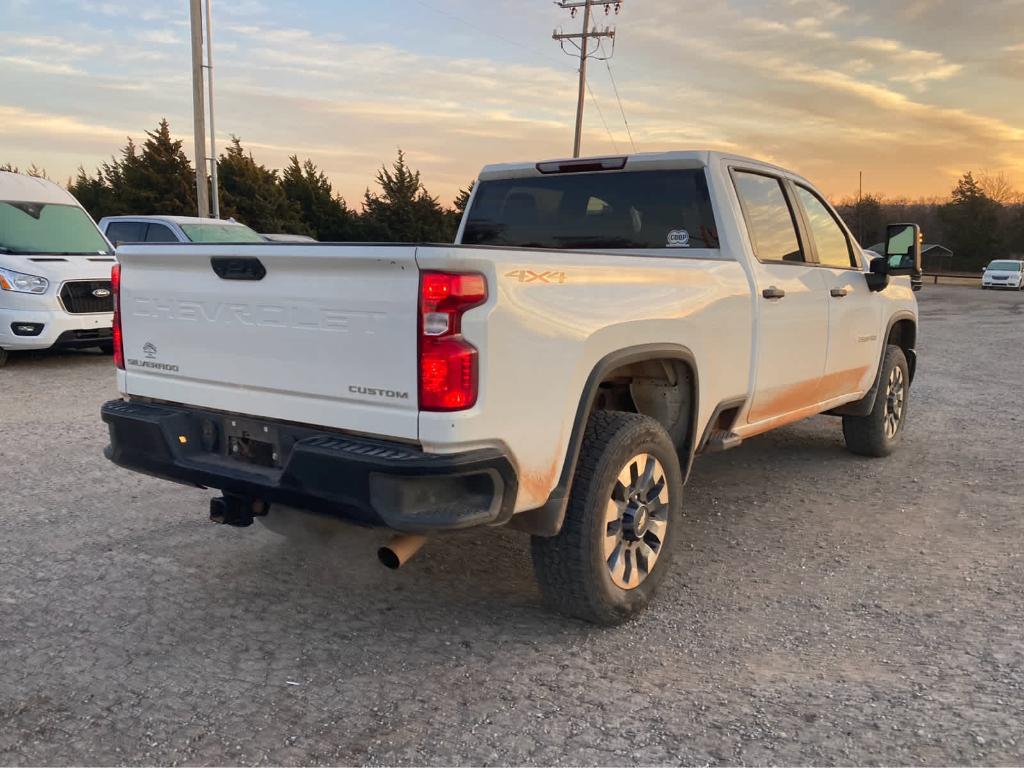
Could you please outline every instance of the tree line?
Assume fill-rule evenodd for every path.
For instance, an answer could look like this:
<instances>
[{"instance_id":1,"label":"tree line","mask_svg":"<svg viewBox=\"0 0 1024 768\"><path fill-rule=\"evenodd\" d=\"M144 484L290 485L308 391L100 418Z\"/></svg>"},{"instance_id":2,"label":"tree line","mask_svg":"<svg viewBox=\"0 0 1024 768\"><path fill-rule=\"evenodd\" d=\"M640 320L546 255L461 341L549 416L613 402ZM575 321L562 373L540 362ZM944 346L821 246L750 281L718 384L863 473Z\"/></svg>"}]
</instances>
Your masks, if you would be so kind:
<instances>
[{"instance_id":1,"label":"tree line","mask_svg":"<svg viewBox=\"0 0 1024 768\"><path fill-rule=\"evenodd\" d=\"M452 242L469 195L469 188L460 192L452 208L445 207L425 188L419 171L410 168L401 149L392 165L380 168L376 176L377 191L366 190L360 210L354 210L334 189L328 177L309 159L302 161L294 154L285 169L272 169L258 163L235 136L217 160L220 215L224 218L233 218L260 232L308 235L322 241ZM66 187L97 221L104 216L153 214L194 216L196 212L196 173L179 140L172 139L168 121L162 120L140 145L130 138L120 153L90 174L82 167ZM45 172L33 165L26 173L45 176ZM8 164L0 169L17 170Z\"/></svg>"},{"instance_id":2,"label":"tree line","mask_svg":"<svg viewBox=\"0 0 1024 768\"><path fill-rule=\"evenodd\" d=\"M376 191L366 190L359 211L349 206L311 159L301 160L294 154L285 168L279 170L260 165L235 136L217 160L221 216L234 218L263 233L305 234L322 241L452 242L473 185L461 191L451 208L445 207L425 187L419 172L410 168L401 149L391 167L383 166L376 175ZM887 223L903 221L920 223L927 243L940 243L955 253L948 268L955 271L978 271L992 259L1024 254L1024 195L1015 190L1005 175L964 173L948 198L915 201L871 195L840 200L835 207L865 248L883 241ZM117 155L90 174L81 167L67 187L96 220L104 216L137 214L194 215L196 208L196 174L180 140L172 139L168 122L163 119L139 147L132 139ZM27 173L45 176L45 172L33 165ZM17 170L6 164L0 170Z\"/></svg>"},{"instance_id":3,"label":"tree line","mask_svg":"<svg viewBox=\"0 0 1024 768\"><path fill-rule=\"evenodd\" d=\"M943 245L953 252L952 262L946 268L951 271L978 272L993 259L1009 257L1021 258L1024 253L1024 196L1015 190L1005 174L974 174L968 171L957 182L948 199L909 200L868 195L859 200L855 198L842 200L835 207L865 248L883 242L887 223L914 222L921 226L926 243Z\"/></svg>"}]
</instances>

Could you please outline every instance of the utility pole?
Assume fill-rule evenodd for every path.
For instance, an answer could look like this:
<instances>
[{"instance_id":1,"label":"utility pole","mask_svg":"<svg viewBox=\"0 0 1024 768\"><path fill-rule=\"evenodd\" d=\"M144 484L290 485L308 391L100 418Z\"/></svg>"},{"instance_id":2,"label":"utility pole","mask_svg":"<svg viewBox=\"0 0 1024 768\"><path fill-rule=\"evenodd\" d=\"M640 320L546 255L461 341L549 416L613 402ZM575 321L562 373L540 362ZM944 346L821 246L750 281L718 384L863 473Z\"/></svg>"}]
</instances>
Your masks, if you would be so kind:
<instances>
[{"instance_id":1,"label":"utility pole","mask_svg":"<svg viewBox=\"0 0 1024 768\"><path fill-rule=\"evenodd\" d=\"M859 171L859 180L858 203L858 242L863 243L863 209L862 205L863 199L863 171Z\"/></svg>"},{"instance_id":2,"label":"utility pole","mask_svg":"<svg viewBox=\"0 0 1024 768\"><path fill-rule=\"evenodd\" d=\"M214 116L214 96L213 45L211 6L211 0L206 0L205 4L206 18L206 44L207 62L206 66L209 98L210 165L211 169L211 196L212 218L220 219L218 182L217 153Z\"/></svg>"},{"instance_id":3,"label":"utility pole","mask_svg":"<svg viewBox=\"0 0 1024 768\"><path fill-rule=\"evenodd\" d=\"M191 34L194 124L195 163L197 194L197 212L200 217L209 217L209 205L205 148L205 130L204 85L202 56L203 40L203 27L201 11L201 0L190 0Z\"/></svg>"},{"instance_id":4,"label":"utility pole","mask_svg":"<svg viewBox=\"0 0 1024 768\"><path fill-rule=\"evenodd\" d=\"M606 26L604 30L591 29L591 11L595 5L604 5L606 16L613 6L616 14L621 11L622 0L614 0L610 3L606 0L558 0L557 5L564 9L570 9L574 18L579 8L583 8L583 28L581 33L565 34L556 30L553 35L553 39L559 41L564 48L565 42L568 41L579 50L579 86L575 130L573 157L580 158L585 95L587 84L587 61L594 54L590 49L590 40L615 39L615 30Z\"/></svg>"}]
</instances>

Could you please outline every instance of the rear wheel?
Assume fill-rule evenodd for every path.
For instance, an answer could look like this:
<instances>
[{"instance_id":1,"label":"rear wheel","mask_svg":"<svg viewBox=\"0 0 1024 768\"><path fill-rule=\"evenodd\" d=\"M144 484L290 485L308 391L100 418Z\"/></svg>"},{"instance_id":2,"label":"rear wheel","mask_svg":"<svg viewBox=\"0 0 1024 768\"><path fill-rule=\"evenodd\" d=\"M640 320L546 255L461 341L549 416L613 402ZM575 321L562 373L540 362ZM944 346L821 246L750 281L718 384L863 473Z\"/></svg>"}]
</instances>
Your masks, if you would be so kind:
<instances>
[{"instance_id":1,"label":"rear wheel","mask_svg":"<svg viewBox=\"0 0 1024 768\"><path fill-rule=\"evenodd\" d=\"M592 622L609 625L621 623L645 609L667 572L679 533L683 482L678 457L669 435L656 420L636 414L601 411L592 415L587 427L563 527L558 535L551 538L533 537L532 546L534 569L544 597L557 611Z\"/></svg>"},{"instance_id":2,"label":"rear wheel","mask_svg":"<svg viewBox=\"0 0 1024 768\"><path fill-rule=\"evenodd\" d=\"M867 456L882 457L890 455L901 439L907 415L910 378L906 357L902 349L893 344L886 347L880 383L872 410L867 416L843 416L843 432L848 449L854 453Z\"/></svg>"},{"instance_id":3,"label":"rear wheel","mask_svg":"<svg viewBox=\"0 0 1024 768\"><path fill-rule=\"evenodd\" d=\"M106 355L112 355L114 351L114 346L112 341L108 342L99 343L98 347L101 352Z\"/></svg>"},{"instance_id":4,"label":"rear wheel","mask_svg":"<svg viewBox=\"0 0 1024 768\"><path fill-rule=\"evenodd\" d=\"M0 347L0 367L4 367L8 360L8 352Z\"/></svg>"}]
</instances>

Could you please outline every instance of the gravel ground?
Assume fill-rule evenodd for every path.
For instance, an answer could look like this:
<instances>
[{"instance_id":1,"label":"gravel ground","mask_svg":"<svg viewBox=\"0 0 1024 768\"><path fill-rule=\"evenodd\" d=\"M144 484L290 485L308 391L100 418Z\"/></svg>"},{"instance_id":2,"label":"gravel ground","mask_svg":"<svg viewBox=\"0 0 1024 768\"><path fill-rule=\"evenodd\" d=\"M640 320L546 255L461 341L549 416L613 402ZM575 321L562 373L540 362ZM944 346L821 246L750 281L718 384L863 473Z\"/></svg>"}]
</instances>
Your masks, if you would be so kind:
<instances>
[{"instance_id":1,"label":"gravel ground","mask_svg":"<svg viewBox=\"0 0 1024 768\"><path fill-rule=\"evenodd\" d=\"M688 489L685 547L653 608L629 626L604 631L546 613L531 577L526 539L505 531L481 531L435 540L400 573L379 568L373 552L382 535L355 529L332 541L297 547L263 529L229 530L205 522L207 493L137 476L106 463L98 405L115 394L109 360L87 353L17 357L0 374L0 523L0 762L7 764L297 764L694 764L1021 764L1024 760L1024 550L1021 381L1024 376L1024 295L928 285L922 299L921 363L904 447L888 461L858 459L844 451L838 421L823 416L751 441L735 451L699 459Z\"/></svg>"}]
</instances>

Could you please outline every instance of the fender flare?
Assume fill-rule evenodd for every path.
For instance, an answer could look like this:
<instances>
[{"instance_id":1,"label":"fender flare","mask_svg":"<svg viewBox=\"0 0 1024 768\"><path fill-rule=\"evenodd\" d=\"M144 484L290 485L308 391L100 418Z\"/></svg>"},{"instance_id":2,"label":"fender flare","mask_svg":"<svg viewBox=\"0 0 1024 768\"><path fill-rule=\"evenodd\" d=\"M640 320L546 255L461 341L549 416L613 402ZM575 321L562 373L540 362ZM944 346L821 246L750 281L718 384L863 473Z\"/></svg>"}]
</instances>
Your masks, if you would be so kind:
<instances>
[{"instance_id":1,"label":"fender flare","mask_svg":"<svg viewBox=\"0 0 1024 768\"><path fill-rule=\"evenodd\" d=\"M881 351L874 383L862 399L839 407L826 412L830 415L845 416L864 416L870 413L873 407L877 393L881 385L881 379L886 349L892 334L893 329L898 322L909 320L914 326L916 335L918 319L914 314L906 310L902 310L897 312L889 319ZM908 348L907 353L907 360L910 376L910 381L912 384L916 368L917 356L914 348Z\"/></svg>"},{"instance_id":2,"label":"fender flare","mask_svg":"<svg viewBox=\"0 0 1024 768\"><path fill-rule=\"evenodd\" d=\"M596 399L600 383L612 371L623 366L655 359L669 359L684 363L691 373L693 390L690 405L690 424L682 444L677 447L685 479L688 475L695 451L700 390L696 358L690 349L680 344L646 344L621 349L606 355L594 366L585 383L579 401L561 473L557 484L541 507L514 515L508 527L538 536L552 537L558 534L564 521L573 477L580 453L588 417Z\"/></svg>"}]
</instances>

